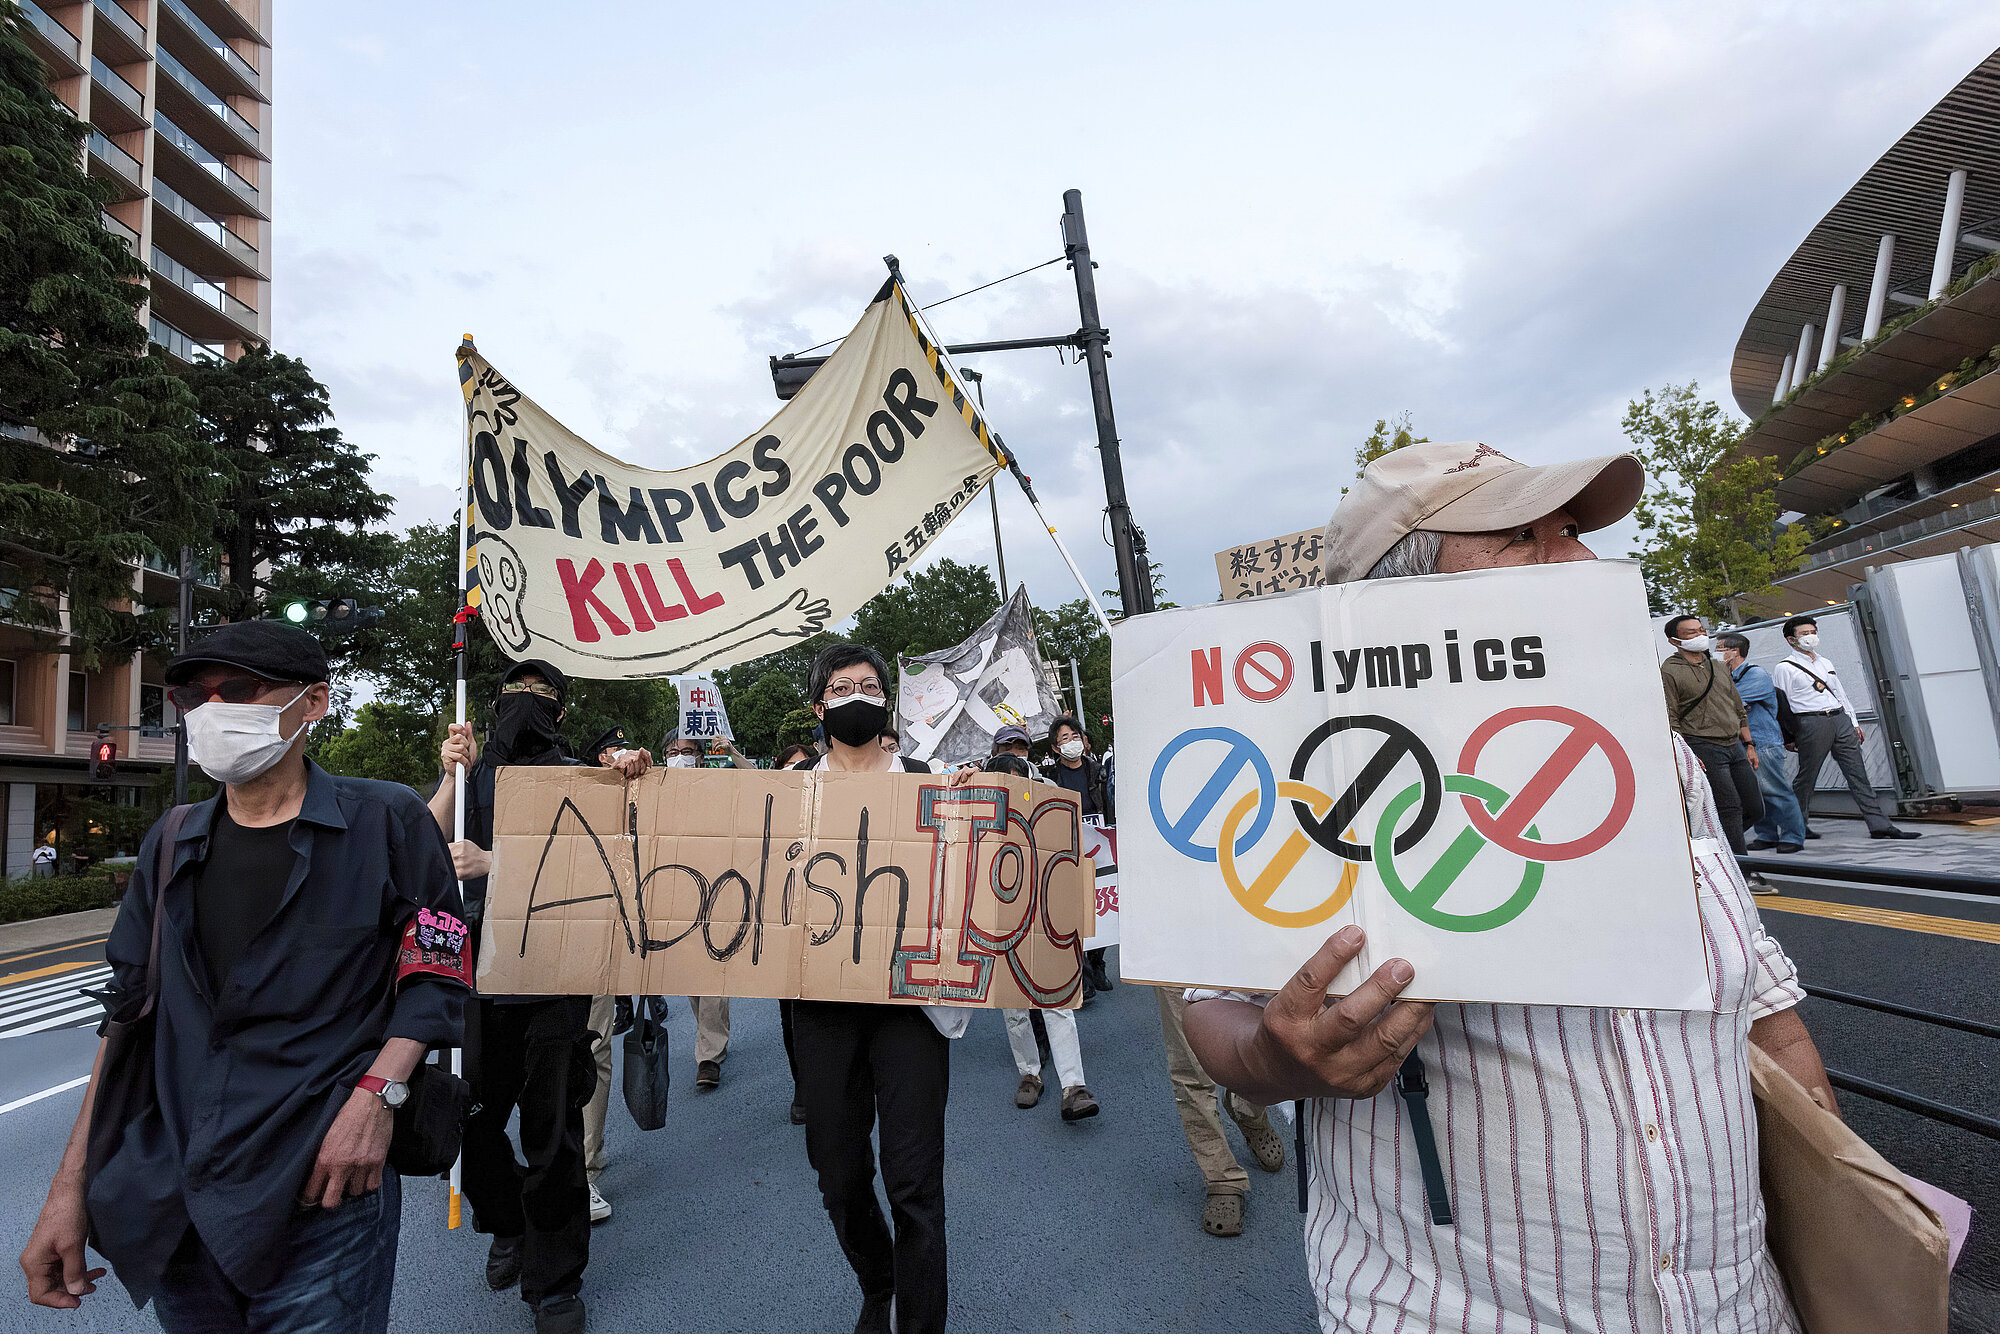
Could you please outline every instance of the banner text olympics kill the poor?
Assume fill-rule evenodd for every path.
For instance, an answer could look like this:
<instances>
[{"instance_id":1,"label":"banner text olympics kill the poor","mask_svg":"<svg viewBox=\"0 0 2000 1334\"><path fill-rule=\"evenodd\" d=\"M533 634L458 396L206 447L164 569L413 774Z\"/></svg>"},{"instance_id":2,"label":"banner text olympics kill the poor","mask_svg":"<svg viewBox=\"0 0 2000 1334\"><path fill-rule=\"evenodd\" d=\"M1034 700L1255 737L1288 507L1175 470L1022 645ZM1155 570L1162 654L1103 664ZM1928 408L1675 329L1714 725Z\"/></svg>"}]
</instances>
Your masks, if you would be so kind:
<instances>
[{"instance_id":1,"label":"banner text olympics kill the poor","mask_svg":"<svg viewBox=\"0 0 2000 1334\"><path fill-rule=\"evenodd\" d=\"M956 789L939 775L657 769L630 783L613 770L503 766L497 778L494 855L476 983L483 994L697 995L1052 1008L1080 1003L1081 935L1090 929L1091 877L1075 795L1051 785L991 774Z\"/></svg>"},{"instance_id":2,"label":"banner text olympics kill the poor","mask_svg":"<svg viewBox=\"0 0 2000 1334\"><path fill-rule=\"evenodd\" d=\"M591 446L562 425L469 347L459 352L468 444L468 598L498 646L515 658L539 657L582 679L620 679L708 672L785 649L853 612L928 548L1000 465L1004 450L916 324L902 290L890 283L806 386L754 435L706 462L667 473L632 466Z\"/></svg>"},{"instance_id":3,"label":"banner text olympics kill the poor","mask_svg":"<svg viewBox=\"0 0 2000 1334\"><path fill-rule=\"evenodd\" d=\"M1690 849L1641 579L1632 562L1611 560L1351 584L1136 617L1114 629L1114 694L1126 795L1120 833L1122 970L1135 980L1276 991L1331 933L1352 922L1368 932L1367 950L1330 987L1342 994L1391 956L1413 963L1412 996L1443 1000L1676 1009L1710 1005Z\"/></svg>"}]
</instances>

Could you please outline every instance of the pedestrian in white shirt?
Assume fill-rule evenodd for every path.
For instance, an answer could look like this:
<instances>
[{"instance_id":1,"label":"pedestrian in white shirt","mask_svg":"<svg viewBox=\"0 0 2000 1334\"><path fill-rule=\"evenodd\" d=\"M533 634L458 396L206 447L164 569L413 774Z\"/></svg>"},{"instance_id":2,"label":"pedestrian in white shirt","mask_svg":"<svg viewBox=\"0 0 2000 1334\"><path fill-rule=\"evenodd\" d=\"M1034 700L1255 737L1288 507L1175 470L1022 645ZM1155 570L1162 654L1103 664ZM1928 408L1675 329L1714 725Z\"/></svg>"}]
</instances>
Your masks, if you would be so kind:
<instances>
[{"instance_id":1,"label":"pedestrian in white shirt","mask_svg":"<svg viewBox=\"0 0 2000 1334\"><path fill-rule=\"evenodd\" d=\"M1344 1000L1325 1005L1325 988L1363 943L1355 926L1338 932L1269 1000L1191 992L1185 1027L1197 1056L1218 1082L1261 1102L1310 1099L1305 1126L1312 1173L1307 1256L1324 1331L1536 1330L1600 1334L1704 1334L1713 1330L1790 1334L1799 1328L1766 1242L1747 1045L1754 1042L1830 1108L1835 1103L1815 1047L1792 1007L1803 997L1792 966L1769 936L1726 846L1702 765L1677 737L1674 746L1692 834L1699 906L1711 962L1713 1013L1480 1004L1430 1004L1396 999L1416 978L1408 961L1390 959ZM1629 454L1529 469L1480 444L1408 445L1372 463L1332 516L1321 560L1329 583L1593 559L1578 535L1617 522L1642 494L1643 471ZM1664 867L1657 893L1687 893L1683 872Z\"/></svg>"},{"instance_id":2,"label":"pedestrian in white shirt","mask_svg":"<svg viewBox=\"0 0 2000 1334\"><path fill-rule=\"evenodd\" d=\"M1794 721L1794 737L1785 744L1798 754L1799 762L1793 790L1803 816L1809 820L1818 775L1830 753L1838 765L1854 802L1875 839L1916 839L1922 834L1895 827L1886 813L1868 775L1861 744L1865 736L1831 660L1816 653L1818 638L1816 620L1810 616L1795 616L1786 621L1782 632L1794 651L1771 670L1772 678ZM1807 826L1806 839L1822 837Z\"/></svg>"}]
</instances>

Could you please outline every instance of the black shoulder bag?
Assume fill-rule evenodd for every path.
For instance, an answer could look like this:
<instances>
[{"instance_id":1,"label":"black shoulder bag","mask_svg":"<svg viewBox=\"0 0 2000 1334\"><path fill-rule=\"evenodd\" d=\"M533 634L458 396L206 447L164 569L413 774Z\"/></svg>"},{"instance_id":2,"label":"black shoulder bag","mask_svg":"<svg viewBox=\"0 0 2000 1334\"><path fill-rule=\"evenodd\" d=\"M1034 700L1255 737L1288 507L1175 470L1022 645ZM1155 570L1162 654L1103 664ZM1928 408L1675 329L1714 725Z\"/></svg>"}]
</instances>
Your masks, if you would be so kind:
<instances>
[{"instance_id":1,"label":"black shoulder bag","mask_svg":"<svg viewBox=\"0 0 2000 1334\"><path fill-rule=\"evenodd\" d=\"M86 1143L86 1182L94 1178L120 1147L128 1127L154 1109L158 1102L155 1078L155 1038L160 980L159 961L162 931L164 890L173 870L174 851L190 805L172 807L160 821L151 898L152 926L144 993L124 1000L103 1024L104 1043Z\"/></svg>"}]
</instances>

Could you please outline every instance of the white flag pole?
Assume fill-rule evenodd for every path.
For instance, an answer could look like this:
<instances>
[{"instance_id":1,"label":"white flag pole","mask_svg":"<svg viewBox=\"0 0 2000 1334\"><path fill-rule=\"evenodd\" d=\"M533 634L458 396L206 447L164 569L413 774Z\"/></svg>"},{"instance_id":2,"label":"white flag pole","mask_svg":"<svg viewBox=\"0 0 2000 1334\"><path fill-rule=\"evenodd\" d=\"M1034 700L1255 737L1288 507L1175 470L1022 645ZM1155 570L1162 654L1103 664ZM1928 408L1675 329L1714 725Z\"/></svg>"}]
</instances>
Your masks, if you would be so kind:
<instances>
[{"instance_id":1,"label":"white flag pole","mask_svg":"<svg viewBox=\"0 0 2000 1334\"><path fill-rule=\"evenodd\" d=\"M461 511L458 538L458 571L460 602L454 620L455 693L455 723L462 725L467 721L466 655L470 621L475 613L468 603L470 580L468 562L470 520L473 494L470 426L468 422L462 453ZM447 1230L461 1226L462 1204L462 1154L453 1161L449 1173ZM467 770L463 764L454 765L454 843L465 839ZM469 402L473 388L468 358L474 349L472 334L466 334L457 352L463 397ZM451 1069L454 1076L463 1077L463 1048L454 1046L451 1053ZM462 904L465 884L460 881Z\"/></svg>"},{"instance_id":2,"label":"white flag pole","mask_svg":"<svg viewBox=\"0 0 2000 1334\"><path fill-rule=\"evenodd\" d=\"M1108 635L1111 631L1111 623L1065 544L1043 510L1027 475L1023 473L1011 451L994 434L993 439L1005 461L1005 465L1015 478L1035 512L1037 519L1049 534L1092 610ZM951 360L943 342L921 311L903 290L899 271L892 265L892 275L905 306L924 327L941 360L955 381L960 382L962 395L963 377Z\"/></svg>"}]
</instances>

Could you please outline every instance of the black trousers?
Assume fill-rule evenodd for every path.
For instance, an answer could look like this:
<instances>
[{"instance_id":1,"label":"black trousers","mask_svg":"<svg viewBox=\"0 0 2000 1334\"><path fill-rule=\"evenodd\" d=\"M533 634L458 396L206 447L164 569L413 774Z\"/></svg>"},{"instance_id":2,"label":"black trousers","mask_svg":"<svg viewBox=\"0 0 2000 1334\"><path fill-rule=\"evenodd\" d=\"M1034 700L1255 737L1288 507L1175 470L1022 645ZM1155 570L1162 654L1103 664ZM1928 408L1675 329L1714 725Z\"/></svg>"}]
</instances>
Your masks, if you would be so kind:
<instances>
[{"instance_id":1,"label":"black trousers","mask_svg":"<svg viewBox=\"0 0 2000 1334\"><path fill-rule=\"evenodd\" d=\"M589 997L557 997L516 1005L481 999L467 1011L466 1052L476 1111L468 1120L463 1139L462 1183L480 1233L524 1238L521 1297L532 1305L547 1297L578 1293L588 1259L590 1222L584 1158L582 1109L594 1089L595 1061L589 1047ZM507 1133L508 1118L518 1107L523 1165L515 1155Z\"/></svg>"},{"instance_id":2,"label":"black trousers","mask_svg":"<svg viewBox=\"0 0 2000 1334\"><path fill-rule=\"evenodd\" d=\"M1816 790L1819 774L1829 754L1836 760L1858 811L1872 832L1894 828L1871 782L1858 732L1844 710L1816 715L1796 715L1798 767L1793 783L1802 814L1810 822L1811 799Z\"/></svg>"},{"instance_id":3,"label":"black trousers","mask_svg":"<svg viewBox=\"0 0 2000 1334\"><path fill-rule=\"evenodd\" d=\"M795 1041L795 1029L794 1000L781 998L779 1001L782 1039L793 1084L793 1101L797 1103L800 1099L799 1072Z\"/></svg>"},{"instance_id":4,"label":"black trousers","mask_svg":"<svg viewBox=\"0 0 2000 1334\"><path fill-rule=\"evenodd\" d=\"M866 1297L896 1297L898 1334L941 1334L946 1324L947 1296L944 1173L944 1121L949 1079L949 1044L920 1007L801 1001L792 1007L800 1096L806 1110L806 1142L830 1221ZM870 1132L880 1116L881 1174L894 1221L893 1240L877 1199Z\"/></svg>"},{"instance_id":5,"label":"black trousers","mask_svg":"<svg viewBox=\"0 0 2000 1334\"><path fill-rule=\"evenodd\" d=\"M1688 737L1690 747L1702 762L1714 794L1718 815L1731 850L1740 856L1746 852L1745 830L1763 820L1764 802L1755 771L1750 764L1746 748L1739 739L1724 743Z\"/></svg>"}]
</instances>

